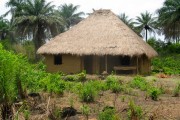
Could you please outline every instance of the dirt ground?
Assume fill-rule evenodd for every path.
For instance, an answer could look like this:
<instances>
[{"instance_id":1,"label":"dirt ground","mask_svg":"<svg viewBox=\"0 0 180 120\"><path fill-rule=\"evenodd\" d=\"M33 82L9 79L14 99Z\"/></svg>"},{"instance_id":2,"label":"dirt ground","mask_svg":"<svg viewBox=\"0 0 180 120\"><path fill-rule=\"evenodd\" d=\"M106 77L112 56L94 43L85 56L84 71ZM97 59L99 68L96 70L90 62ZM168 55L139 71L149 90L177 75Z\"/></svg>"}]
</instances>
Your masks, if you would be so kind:
<instances>
[{"instance_id":1,"label":"dirt ground","mask_svg":"<svg viewBox=\"0 0 180 120\"><path fill-rule=\"evenodd\" d=\"M35 107L40 109L36 109L31 112L30 119L33 120L48 120L47 116L50 111L48 111L48 108L57 108L61 108L68 107L72 105L76 109L78 114L75 117L71 118L67 118L70 120L70 119L75 120L86 120L85 116L81 114L81 107L85 104L89 106L90 108L89 120L96 120L98 117L98 113L106 106L113 106L122 120L126 120L127 116L128 104L130 100L133 100L135 104L142 107L143 113L143 118L149 120L180 120L180 97L173 97L173 90L178 82L180 82L180 76L170 76L166 78L159 78L156 76L148 76L144 78L149 81L154 80L156 85L160 87L163 87L164 91L164 94L160 95L158 99L158 101L154 101L146 95L146 92L138 89L134 89L129 93L121 93L117 94L113 93L109 90L108 91L100 92L93 103L85 103L80 100L77 94L69 92L65 92L63 96L53 95L49 96L49 94L47 93L41 93L41 100L36 103L34 103ZM127 82L133 79L133 76L117 76L126 83ZM96 79L96 76L90 76L95 79Z\"/></svg>"}]
</instances>

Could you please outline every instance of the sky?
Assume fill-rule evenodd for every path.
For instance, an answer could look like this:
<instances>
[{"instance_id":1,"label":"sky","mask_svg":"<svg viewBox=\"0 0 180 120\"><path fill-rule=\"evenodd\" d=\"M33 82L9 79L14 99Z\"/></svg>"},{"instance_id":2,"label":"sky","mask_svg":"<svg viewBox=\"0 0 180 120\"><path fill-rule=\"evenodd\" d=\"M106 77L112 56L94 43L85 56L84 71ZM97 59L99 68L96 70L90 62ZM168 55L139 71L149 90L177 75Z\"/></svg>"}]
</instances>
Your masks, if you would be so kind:
<instances>
[{"instance_id":1,"label":"sky","mask_svg":"<svg viewBox=\"0 0 180 120\"><path fill-rule=\"evenodd\" d=\"M48 2L52 2L53 5L59 6L62 4L67 3L67 4L71 3L75 5L80 5L79 11L82 11L86 13L91 13L93 8L94 9L96 10L99 9L109 9L113 11L114 13L118 14L122 13L126 13L130 18L136 18L134 17L141 15L139 14L146 11L146 10L153 14L155 14L155 12L158 8L162 7L163 3L166 0L45 0ZM4 14L8 9L5 5L6 2L8 2L8 0L0 0L0 15Z\"/></svg>"}]
</instances>

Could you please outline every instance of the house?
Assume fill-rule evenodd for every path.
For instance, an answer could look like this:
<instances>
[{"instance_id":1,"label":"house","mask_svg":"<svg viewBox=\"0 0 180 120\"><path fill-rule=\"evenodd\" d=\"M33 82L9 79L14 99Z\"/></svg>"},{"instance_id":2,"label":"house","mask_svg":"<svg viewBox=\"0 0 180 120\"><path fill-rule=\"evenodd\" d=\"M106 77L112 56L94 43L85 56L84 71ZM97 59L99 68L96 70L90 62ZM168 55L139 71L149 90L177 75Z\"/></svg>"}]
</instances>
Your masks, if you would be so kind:
<instances>
[{"instance_id":1,"label":"house","mask_svg":"<svg viewBox=\"0 0 180 120\"><path fill-rule=\"evenodd\" d=\"M43 55L45 58L45 63L47 66L47 72L56 72L61 71L65 73L77 73L83 70L90 74L100 74L104 71L111 73L113 70L117 73L131 73L146 74L150 73L151 69L151 59L156 56L157 56L157 52L132 30L119 19L114 13L109 10L101 10L103 9L95 11L85 19L81 21L81 22L74 26L69 30L56 36L50 41L42 46L38 49L37 53Z\"/></svg>"}]
</instances>

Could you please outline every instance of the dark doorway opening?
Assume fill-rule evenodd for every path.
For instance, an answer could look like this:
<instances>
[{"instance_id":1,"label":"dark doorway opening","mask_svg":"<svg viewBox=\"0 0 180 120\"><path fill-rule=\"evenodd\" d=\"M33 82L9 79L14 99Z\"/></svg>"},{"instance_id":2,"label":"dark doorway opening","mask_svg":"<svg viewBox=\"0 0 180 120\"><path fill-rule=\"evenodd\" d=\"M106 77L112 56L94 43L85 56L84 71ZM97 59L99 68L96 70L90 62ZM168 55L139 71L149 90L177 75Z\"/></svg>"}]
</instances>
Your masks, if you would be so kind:
<instances>
[{"instance_id":1,"label":"dark doorway opening","mask_svg":"<svg viewBox=\"0 0 180 120\"><path fill-rule=\"evenodd\" d=\"M124 56L123 58L122 56L121 65L126 66L130 66L130 57L128 56Z\"/></svg>"},{"instance_id":2,"label":"dark doorway opening","mask_svg":"<svg viewBox=\"0 0 180 120\"><path fill-rule=\"evenodd\" d=\"M91 56L85 56L84 59L84 68L86 71L86 73L91 74L93 74L93 56L89 55Z\"/></svg>"}]
</instances>

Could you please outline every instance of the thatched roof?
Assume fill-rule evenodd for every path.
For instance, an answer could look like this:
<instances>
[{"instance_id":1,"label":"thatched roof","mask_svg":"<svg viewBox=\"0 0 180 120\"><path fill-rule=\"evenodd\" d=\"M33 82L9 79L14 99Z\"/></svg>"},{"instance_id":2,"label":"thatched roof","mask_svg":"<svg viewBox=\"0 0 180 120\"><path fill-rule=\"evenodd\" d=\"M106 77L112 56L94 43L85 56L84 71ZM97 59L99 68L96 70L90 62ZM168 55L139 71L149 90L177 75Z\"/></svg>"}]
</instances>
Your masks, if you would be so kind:
<instances>
[{"instance_id":1,"label":"thatched roof","mask_svg":"<svg viewBox=\"0 0 180 120\"><path fill-rule=\"evenodd\" d=\"M37 53L40 54L61 54L84 55L118 55L139 56L144 54L149 58L153 58L151 57L157 56L157 52L150 46L146 43L132 30L126 25L113 13L109 10L97 10L88 17L76 25L74 26L69 30L56 36L50 41L38 49Z\"/></svg>"}]
</instances>

